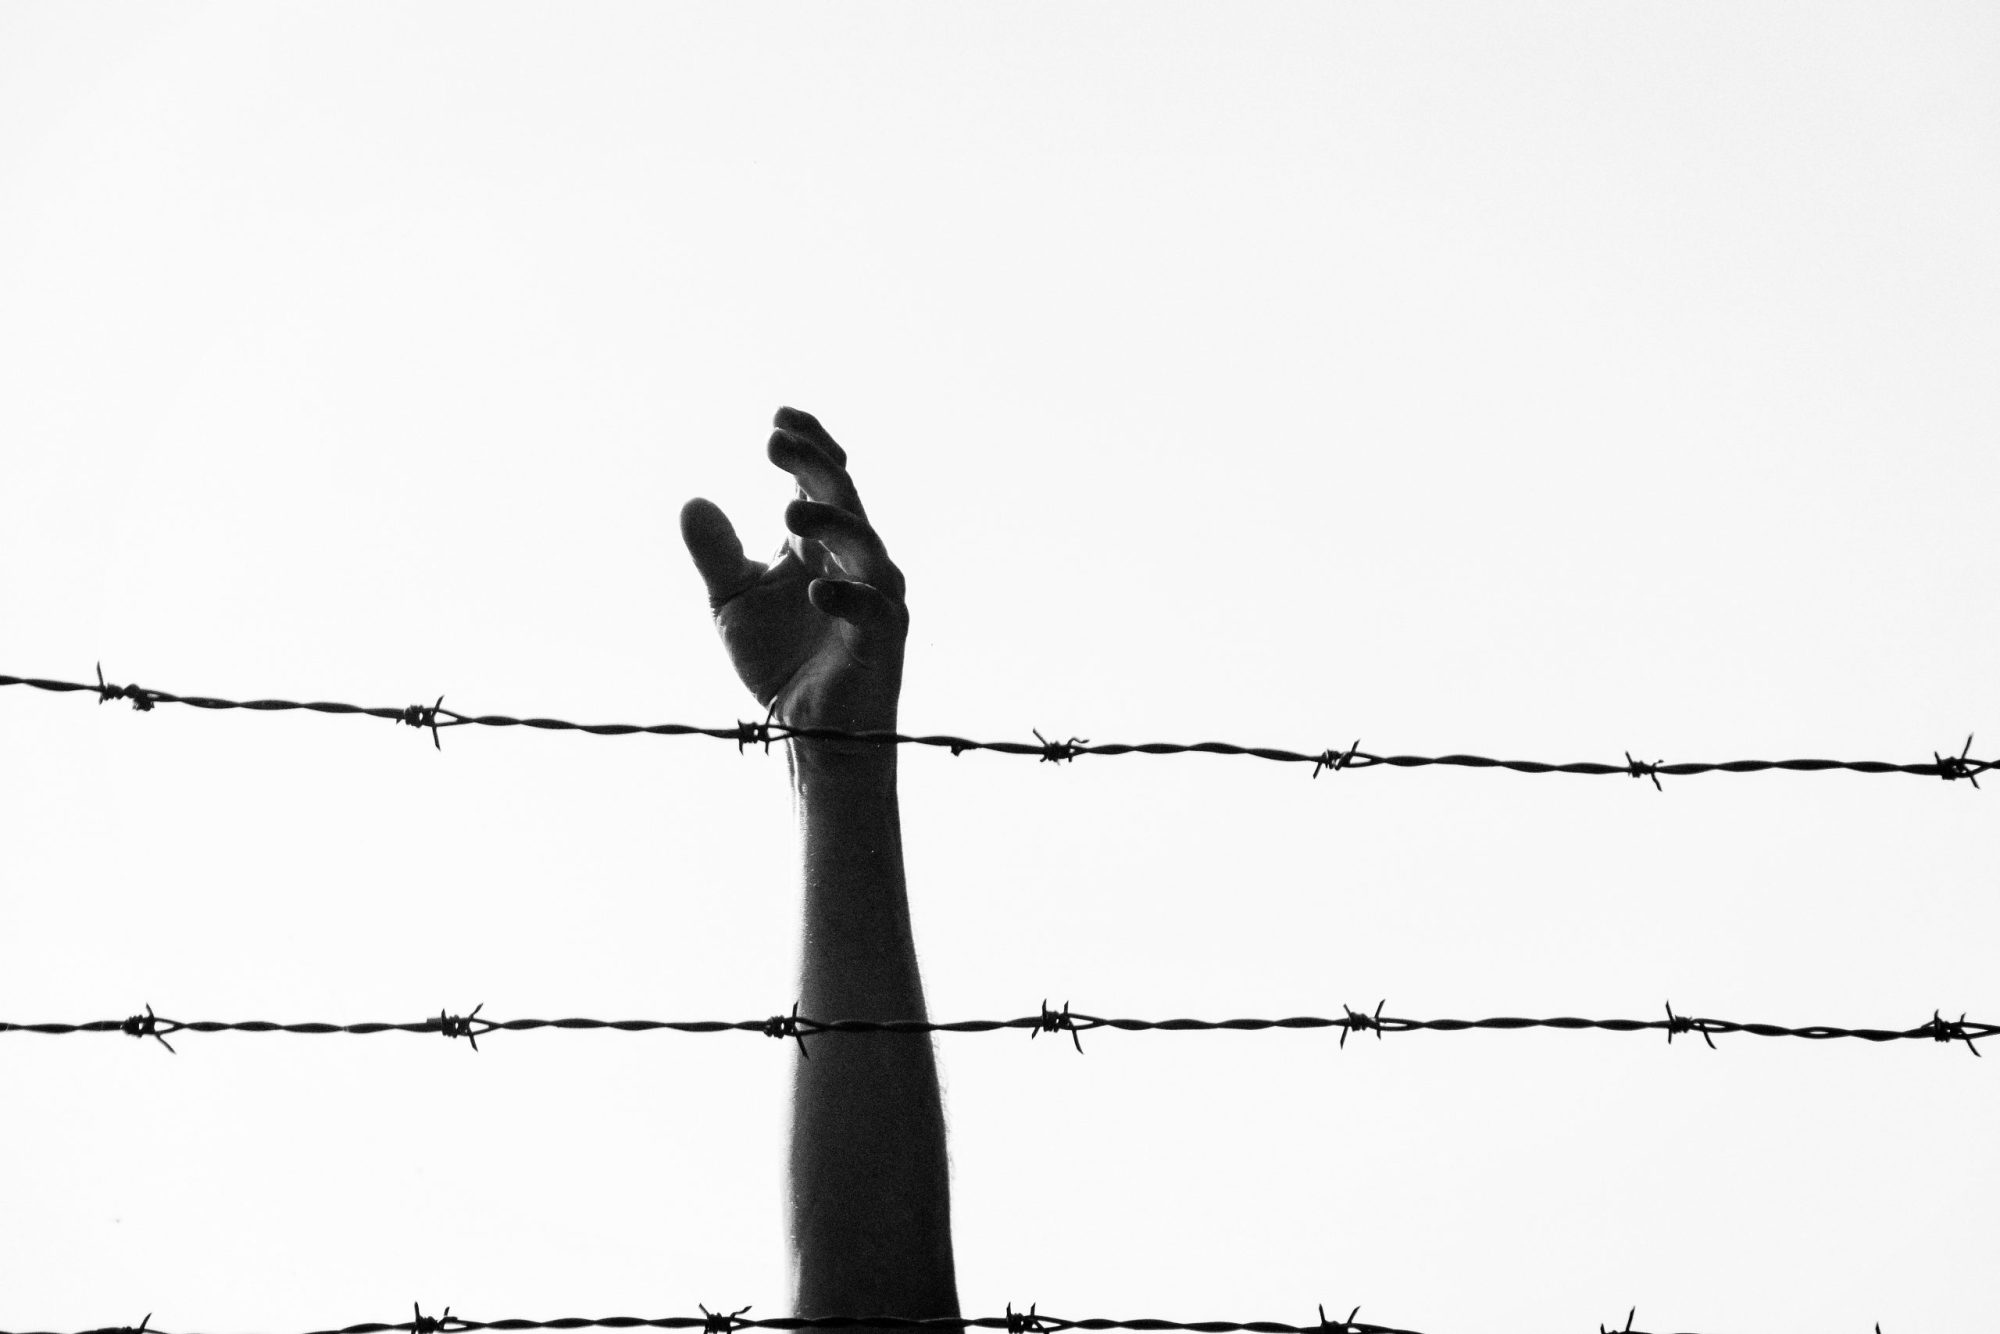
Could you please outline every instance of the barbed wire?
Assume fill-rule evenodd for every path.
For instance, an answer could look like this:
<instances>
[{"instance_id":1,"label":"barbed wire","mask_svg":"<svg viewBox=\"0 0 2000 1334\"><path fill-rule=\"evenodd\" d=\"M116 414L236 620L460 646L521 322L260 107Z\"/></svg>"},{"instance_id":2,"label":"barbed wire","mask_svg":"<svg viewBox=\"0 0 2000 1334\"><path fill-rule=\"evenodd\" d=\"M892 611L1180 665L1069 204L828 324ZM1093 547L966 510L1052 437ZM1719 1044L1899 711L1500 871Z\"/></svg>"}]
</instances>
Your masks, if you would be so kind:
<instances>
[{"instance_id":1,"label":"barbed wire","mask_svg":"<svg viewBox=\"0 0 2000 1334\"><path fill-rule=\"evenodd\" d=\"M1031 1037L1067 1032L1081 1054L1080 1033L1106 1028L1128 1031L1237 1031L1338 1028L1342 1048L1350 1032L1374 1032L1553 1029L1631 1032L1699 1033L1712 1050L1716 1034L1827 1039L1962 1041L1978 1057L1975 1039L2000 1035L2000 1025L1940 1016L1908 1029L1787 1026L1677 1015L1668 1003L1664 1019L1519 1018L1413 1019L1346 1009L1344 1016L1220 1020L1111 1018L1049 1009L1045 1000L1038 1014L1003 1020L820 1020L797 1012L743 1021L600 1020L587 1018L498 1020L481 1016L483 1003L462 1016L445 1011L417 1022L322 1023L179 1021L153 1012L77 1024L0 1022L0 1031L51 1034L111 1032L155 1040L172 1052L169 1034L230 1031L308 1034L438 1033L470 1042L491 1032L545 1029L707 1033L742 1031L795 1040L807 1058L806 1037L836 1033L908 1033L1028 1031ZM440 730L467 725L573 731L594 735L701 735L746 746L796 739L939 747L1038 756L1042 762L1067 762L1084 755L1213 753L1313 765L1311 776L1357 768L1443 766L1627 776L1647 780L1712 772L1823 771L1906 774L1972 782L2000 761L1972 759L1970 734L1957 756L1934 751L1930 764L1810 759L1674 763L1638 761L1626 750L1624 765L1503 760L1471 755L1401 756L1361 752L1359 744L1308 752L1221 742L1096 744L1075 736L1054 742L1035 730L1036 743L975 741L964 737L788 726L769 719L720 728L680 724L581 724L558 719L466 714L444 708L441 694L432 705L381 707L272 699L240 701L107 683L99 666L96 684L0 675L0 684L129 700L139 712L169 702L207 710L302 711L370 716L429 731L438 750ZM1011 1310L1001 1317L792 1317L745 1319L748 1309L690 1317L617 1317L479 1321L444 1313L395 1323L363 1323L312 1334L454 1334L458 1331L605 1328L697 1329L713 1334L749 1329L799 1330L874 1327L916 1330L982 1328L1017 1334L1056 1334L1069 1330L1181 1330L1204 1334L1416 1334L1412 1331L1357 1321L1358 1306L1345 1321L1328 1321L1322 1307L1319 1323L1078 1319ZM111 1327L91 1334L169 1334L149 1329L150 1313L138 1327ZM1635 1307L1617 1334L1644 1334L1632 1327Z\"/></svg>"},{"instance_id":2,"label":"barbed wire","mask_svg":"<svg viewBox=\"0 0 2000 1334\"><path fill-rule=\"evenodd\" d=\"M570 1330L584 1328L698 1330L705 1334L734 1334L743 1330L838 1330L868 1327L916 1331L998 1330L1011 1334L1059 1334L1071 1330L1189 1331L1193 1334L1420 1334L1414 1330L1359 1321L1357 1305L1345 1320L1328 1320L1322 1304L1317 1324L1304 1325L1273 1321L1177 1321L1166 1319L1064 1318L1036 1311L1016 1312L1009 1303L1003 1316L898 1317L894 1316L845 1316L746 1318L749 1305L734 1311L710 1311L702 1304L700 1316L638 1317L566 1317L544 1320L513 1318L484 1321L453 1315L448 1306L437 1316L424 1316L420 1303L413 1303L413 1319L394 1322L365 1322L308 1334L463 1334L474 1331ZM151 1313L137 1326L102 1327L75 1334L196 1334L149 1328ZM1648 1334L1633 1327L1634 1307L1621 1328L1598 1325L1598 1334ZM4 1334L51 1334L46 1331L0 1332Z\"/></svg>"},{"instance_id":3,"label":"barbed wire","mask_svg":"<svg viewBox=\"0 0 2000 1334\"><path fill-rule=\"evenodd\" d=\"M1360 750L1359 738L1348 746L1302 751L1213 741L1091 744L1086 738L1051 740L1032 728L1036 741L980 741L958 736L792 726L769 719L716 728L685 724L582 724L559 719L467 714L444 708L442 694L430 705L367 707L337 702L270 699L239 701L206 696L186 696L134 684L116 685L105 682L100 664L96 683L0 675L0 686L21 685L44 691L94 693L101 702L128 699L136 710L149 711L163 702L207 710L299 711L370 716L428 731L441 751L440 731L458 726L521 727L609 736L635 735L702 736L735 743L739 750L791 739L844 741L871 745L945 747L956 756L967 751L989 751L1062 764L1082 756L1207 753L1313 765L1311 775L1379 767L1404 768L1435 766L1508 769L1515 772L1620 775L1649 780L1660 789L1660 776L1774 771L1811 772L1837 770L1875 774L1894 773L1968 781L1977 789L1977 777L2000 763L1970 757L1971 734L1957 755L1934 751L1931 763L1809 759L1688 762L1640 761L1625 750L1625 763L1506 760L1463 754L1428 756L1377 754Z\"/></svg>"},{"instance_id":4,"label":"barbed wire","mask_svg":"<svg viewBox=\"0 0 2000 1334\"><path fill-rule=\"evenodd\" d=\"M1979 1057L1975 1040L2000 1035L2000 1025L1966 1019L1944 1020L1936 1009L1931 1019L1908 1029L1856 1028L1831 1025L1789 1026L1675 1014L1669 1002L1661 1019L1555 1017L1411 1018L1383 1015L1383 1001L1370 1013L1347 1008L1340 1017L1305 1016L1211 1020L1180 1018L1156 1020L1097 1016L1050 1008L1044 1000L1038 1014L1014 1018L952 1021L819 1019L792 1011L762 1019L687 1021L582 1018L501 1020L482 1016L483 1002L465 1015L444 1011L419 1021L361 1023L177 1020L156 1014L151 1007L123 1019L34 1023L0 1022L0 1031L44 1034L115 1033L155 1040L172 1052L168 1037L181 1033L266 1032L313 1035L399 1032L464 1037L476 1051L478 1038L492 1033L538 1030L707 1033L744 1032L795 1040L806 1053L805 1038L840 1033L977 1033L1025 1029L1033 1039L1044 1033L1069 1035L1081 1054L1080 1034L1101 1029L1169 1032L1339 1029L1342 1048L1349 1033L1386 1033L1545 1029L1665 1033L1670 1044L1677 1035L1698 1034L1714 1050L1713 1036L1736 1034L1821 1040L1848 1038L1877 1043L1927 1039L1942 1043L1963 1042Z\"/></svg>"}]
</instances>

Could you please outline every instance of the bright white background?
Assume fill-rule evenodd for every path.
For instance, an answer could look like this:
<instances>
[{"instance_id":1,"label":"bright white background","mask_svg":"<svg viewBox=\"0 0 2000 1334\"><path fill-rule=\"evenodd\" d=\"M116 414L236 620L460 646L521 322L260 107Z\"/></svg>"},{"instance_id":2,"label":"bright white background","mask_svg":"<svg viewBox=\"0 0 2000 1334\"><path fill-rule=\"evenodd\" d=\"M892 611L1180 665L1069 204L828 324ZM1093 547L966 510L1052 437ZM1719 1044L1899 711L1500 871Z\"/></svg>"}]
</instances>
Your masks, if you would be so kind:
<instances>
[{"instance_id":1,"label":"bright white background","mask_svg":"<svg viewBox=\"0 0 2000 1334\"><path fill-rule=\"evenodd\" d=\"M905 727L992 739L1201 740L1552 759L1887 758L2000 746L1993 668L2000 341L2000 19L1984 6L9 6L0 24L0 671L210 692L655 723L755 716L716 643L672 516L703 493L770 550L790 485L761 455L778 404L814 410L840 439L911 592ZM1637 1305L1644 1329L1953 1331L1995 1326L2000 1049L1590 1034L1151 1034L1098 1033L1074 1051L1017 1034L941 1037L965 1309L1309 1321L1316 1305L1427 1331L1589 1330ZM1999 788L1850 773L1632 780L1426 769L1343 774L1211 756L1032 761L906 751L903 818L919 942L934 1016L1011 1017L1050 1001L1140 1017L1338 1014L1343 1002L1410 1016L1706 1014L1742 1020L1908 1027L1944 1010L2000 1015ZM482 1002L491 1017L752 1018L790 1004L797 923L784 762L710 741L459 730L430 739L374 720L112 708L16 688L0 695L0 1018L413 1019ZM118 1036L0 1039L0 1329L295 1330L452 1309L474 1318L788 1309L781 1199L788 1049L752 1036L539 1034L487 1038L183 1036L178 1056Z\"/></svg>"}]
</instances>

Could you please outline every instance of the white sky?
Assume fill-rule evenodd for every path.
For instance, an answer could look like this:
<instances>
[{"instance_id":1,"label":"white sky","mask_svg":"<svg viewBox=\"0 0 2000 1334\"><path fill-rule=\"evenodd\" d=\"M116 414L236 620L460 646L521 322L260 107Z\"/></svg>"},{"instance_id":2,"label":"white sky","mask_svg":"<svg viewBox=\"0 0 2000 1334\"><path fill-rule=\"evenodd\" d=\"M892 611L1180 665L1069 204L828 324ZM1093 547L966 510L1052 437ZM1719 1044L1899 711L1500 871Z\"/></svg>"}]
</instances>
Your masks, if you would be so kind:
<instances>
[{"instance_id":1,"label":"white sky","mask_svg":"<svg viewBox=\"0 0 2000 1334\"><path fill-rule=\"evenodd\" d=\"M1925 758L1975 732L1993 754L2000 269L2000 14L1978 5L23 6L0 13L0 671L225 694L709 725L756 715L716 643L673 516L690 494L722 503L754 549L776 546L789 484L761 455L778 404L815 411L837 436L912 593L904 726L994 739L1195 740L1564 759ZM1336 1046L1327 1033L1087 1036L1086 1055L1017 1034L941 1037L966 1311L1309 1321L1316 1305L1430 1333L1642 1329L1948 1331L1999 1324L2000 1049L1588 1034L1422 1034ZM1995 784L1820 773L1629 780L1430 769L1337 775L1209 755L1035 762L909 751L902 787L913 910L935 1017L1010 1017L1050 1001L1140 1018L1338 1014L1343 1003L1417 1017L1568 1014L1896 1026L2000 1011ZM1 692L0 1019L414 1019L483 1002L490 1017L752 1018L790 1005L797 921L784 762L710 741L454 730L444 743L371 720L131 709L16 689ZM781 1199L788 1051L759 1037L539 1033L486 1038L183 1036L178 1056L119 1037L4 1038L0 1329L294 1330L408 1317L411 1300L475 1318L788 1310Z\"/></svg>"}]
</instances>

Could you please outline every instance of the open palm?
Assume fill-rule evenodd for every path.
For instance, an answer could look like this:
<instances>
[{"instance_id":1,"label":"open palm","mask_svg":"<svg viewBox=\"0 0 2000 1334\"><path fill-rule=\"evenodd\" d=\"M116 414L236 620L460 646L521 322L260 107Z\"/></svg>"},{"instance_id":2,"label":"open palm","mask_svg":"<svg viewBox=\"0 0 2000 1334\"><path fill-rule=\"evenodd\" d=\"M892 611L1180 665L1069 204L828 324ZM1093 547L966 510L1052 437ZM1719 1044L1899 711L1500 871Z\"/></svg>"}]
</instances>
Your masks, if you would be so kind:
<instances>
[{"instance_id":1,"label":"open palm","mask_svg":"<svg viewBox=\"0 0 2000 1334\"><path fill-rule=\"evenodd\" d=\"M790 726L874 730L894 729L908 619L902 576L869 522L846 466L846 454L811 414L782 407L766 452L772 463L794 476L799 491L784 513L790 536L770 563L749 560L731 522L719 507L701 497L688 501L680 513L682 536L704 581L719 631L738 675L776 720Z\"/></svg>"}]
</instances>

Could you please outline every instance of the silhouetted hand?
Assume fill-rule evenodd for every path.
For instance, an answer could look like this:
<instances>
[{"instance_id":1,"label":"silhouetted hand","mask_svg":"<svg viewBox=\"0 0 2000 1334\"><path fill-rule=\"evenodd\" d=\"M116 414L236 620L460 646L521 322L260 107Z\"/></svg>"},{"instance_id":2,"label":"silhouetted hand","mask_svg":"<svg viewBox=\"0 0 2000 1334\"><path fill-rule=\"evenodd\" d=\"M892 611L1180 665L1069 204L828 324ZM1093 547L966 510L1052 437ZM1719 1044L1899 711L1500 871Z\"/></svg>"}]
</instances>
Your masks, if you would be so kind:
<instances>
[{"instance_id":1,"label":"silhouetted hand","mask_svg":"<svg viewBox=\"0 0 2000 1334\"><path fill-rule=\"evenodd\" d=\"M796 478L799 496L786 507L785 524L792 535L769 564L747 559L734 527L720 508L703 498L690 499L680 513L681 534L704 581L719 631L739 677L778 722L797 727L825 726L853 730L894 730L908 620L903 577L868 521L846 466L846 454L814 417L799 410L780 408L767 451L770 461Z\"/></svg>"}]
</instances>

